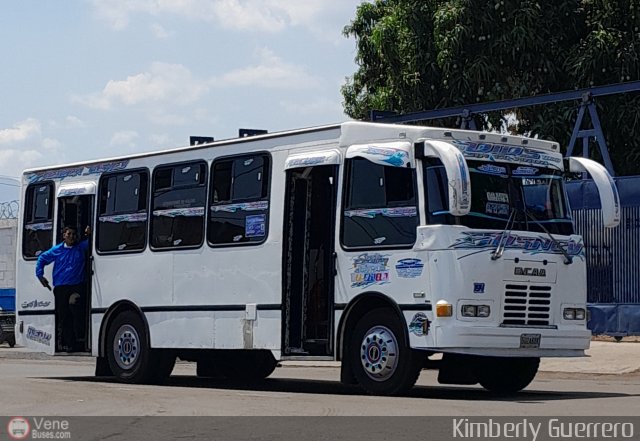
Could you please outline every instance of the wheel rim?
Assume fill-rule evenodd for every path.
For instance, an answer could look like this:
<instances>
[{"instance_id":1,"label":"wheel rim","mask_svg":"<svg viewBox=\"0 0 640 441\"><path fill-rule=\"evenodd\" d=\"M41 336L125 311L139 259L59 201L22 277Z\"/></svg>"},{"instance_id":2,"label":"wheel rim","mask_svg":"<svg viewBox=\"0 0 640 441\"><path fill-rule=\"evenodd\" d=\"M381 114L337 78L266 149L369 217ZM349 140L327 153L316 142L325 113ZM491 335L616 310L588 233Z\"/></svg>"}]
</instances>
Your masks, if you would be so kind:
<instances>
[{"instance_id":1,"label":"wheel rim","mask_svg":"<svg viewBox=\"0 0 640 441\"><path fill-rule=\"evenodd\" d=\"M120 368L124 370L129 370L134 367L139 357L140 345L140 341L139 336L136 330L133 326L127 324L120 327L117 332L114 341L113 351L115 356L115 361Z\"/></svg>"},{"instance_id":2,"label":"wheel rim","mask_svg":"<svg viewBox=\"0 0 640 441\"><path fill-rule=\"evenodd\" d=\"M375 326L368 330L362 341L360 349L360 356L362 365L366 374L372 379L376 381L384 381L390 378L395 371L397 366L398 346L396 337L391 330L383 326Z\"/></svg>"}]
</instances>

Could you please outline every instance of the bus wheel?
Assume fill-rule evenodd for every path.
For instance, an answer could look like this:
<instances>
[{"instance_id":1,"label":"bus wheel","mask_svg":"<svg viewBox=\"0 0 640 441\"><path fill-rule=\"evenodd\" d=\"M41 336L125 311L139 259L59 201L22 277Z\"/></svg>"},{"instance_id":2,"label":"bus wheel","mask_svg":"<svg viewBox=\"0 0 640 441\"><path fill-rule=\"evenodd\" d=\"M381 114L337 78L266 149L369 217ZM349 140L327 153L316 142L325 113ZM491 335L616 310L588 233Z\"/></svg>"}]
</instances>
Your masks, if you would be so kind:
<instances>
[{"instance_id":1,"label":"bus wheel","mask_svg":"<svg viewBox=\"0 0 640 441\"><path fill-rule=\"evenodd\" d=\"M487 390L500 394L513 394L527 387L533 380L538 370L540 358L528 358L520 357L516 358L500 357L480 357L479 361L478 378L479 383Z\"/></svg>"},{"instance_id":2,"label":"bus wheel","mask_svg":"<svg viewBox=\"0 0 640 441\"><path fill-rule=\"evenodd\" d=\"M144 324L140 316L132 311L125 311L117 315L109 327L107 338L107 358L112 372L118 380L128 383L145 383L152 379L152 371L151 354Z\"/></svg>"},{"instance_id":3,"label":"bus wheel","mask_svg":"<svg viewBox=\"0 0 640 441\"><path fill-rule=\"evenodd\" d=\"M222 374L227 378L233 380L255 381L265 379L276 369L277 362L270 350L251 350L231 354L219 362L217 366Z\"/></svg>"},{"instance_id":4,"label":"bus wheel","mask_svg":"<svg viewBox=\"0 0 640 441\"><path fill-rule=\"evenodd\" d=\"M375 309L365 314L357 323L350 339L349 359L356 380L364 390L371 394L382 395L396 395L407 391L413 387L421 371L421 357L409 347L405 340L404 330L400 320L391 309Z\"/></svg>"}]
</instances>

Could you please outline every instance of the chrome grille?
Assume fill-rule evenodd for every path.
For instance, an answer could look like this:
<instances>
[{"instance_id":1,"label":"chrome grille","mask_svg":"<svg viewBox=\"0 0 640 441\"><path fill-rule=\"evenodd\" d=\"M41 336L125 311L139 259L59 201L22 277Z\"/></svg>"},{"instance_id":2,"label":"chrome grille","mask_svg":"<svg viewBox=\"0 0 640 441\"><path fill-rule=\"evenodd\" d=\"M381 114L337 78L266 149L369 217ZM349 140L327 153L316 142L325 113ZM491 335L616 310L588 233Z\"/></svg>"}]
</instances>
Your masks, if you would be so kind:
<instances>
[{"instance_id":1,"label":"chrome grille","mask_svg":"<svg viewBox=\"0 0 640 441\"><path fill-rule=\"evenodd\" d=\"M503 325L550 326L551 318L550 312L551 304L551 286L512 284L506 285L503 312Z\"/></svg>"}]
</instances>

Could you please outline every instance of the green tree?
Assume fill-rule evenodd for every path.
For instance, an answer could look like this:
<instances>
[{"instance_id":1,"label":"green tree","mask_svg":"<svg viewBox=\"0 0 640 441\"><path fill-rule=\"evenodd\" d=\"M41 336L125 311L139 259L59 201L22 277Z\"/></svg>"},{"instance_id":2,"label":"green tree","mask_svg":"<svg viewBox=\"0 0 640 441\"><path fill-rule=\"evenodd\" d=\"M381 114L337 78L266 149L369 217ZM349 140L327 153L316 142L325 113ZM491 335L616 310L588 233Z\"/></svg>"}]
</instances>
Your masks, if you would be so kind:
<instances>
[{"instance_id":1,"label":"green tree","mask_svg":"<svg viewBox=\"0 0 640 441\"><path fill-rule=\"evenodd\" d=\"M358 69L342 88L345 112L355 119L367 119L369 109L386 110L404 113L465 104L531 96L586 87L640 79L640 0L523 0L377 0L372 3L364 3L357 9L355 19L343 30L346 36L356 37ZM626 94L598 101L599 113L616 170L620 174L638 173L640 165L628 158L640 159L640 94ZM577 102L519 109L515 111L519 124L512 131L554 139L566 147L575 122ZM501 125L504 113L483 115L475 121L485 129Z\"/></svg>"}]
</instances>

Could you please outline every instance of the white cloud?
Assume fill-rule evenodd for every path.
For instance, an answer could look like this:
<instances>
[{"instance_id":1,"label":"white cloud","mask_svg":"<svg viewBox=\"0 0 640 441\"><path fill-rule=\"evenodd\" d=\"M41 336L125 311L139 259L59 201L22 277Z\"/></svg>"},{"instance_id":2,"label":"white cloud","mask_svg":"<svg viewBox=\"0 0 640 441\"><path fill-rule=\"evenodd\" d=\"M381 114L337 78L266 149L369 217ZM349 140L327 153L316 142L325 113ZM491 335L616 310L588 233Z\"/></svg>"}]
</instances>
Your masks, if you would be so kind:
<instances>
[{"instance_id":1,"label":"white cloud","mask_svg":"<svg viewBox=\"0 0 640 441\"><path fill-rule=\"evenodd\" d=\"M86 123L78 117L72 115L68 115L63 121L49 121L48 124L49 127L55 129L69 129L82 128L86 127Z\"/></svg>"},{"instance_id":2,"label":"white cloud","mask_svg":"<svg viewBox=\"0 0 640 441\"><path fill-rule=\"evenodd\" d=\"M25 120L17 123L12 128L0 129L0 145L6 145L18 143L40 135L41 131L41 123L37 120L33 118L29 118Z\"/></svg>"},{"instance_id":3,"label":"white cloud","mask_svg":"<svg viewBox=\"0 0 640 441\"><path fill-rule=\"evenodd\" d=\"M152 146L158 148L173 147L173 143L171 137L167 134L154 134L149 136L149 140Z\"/></svg>"},{"instance_id":4,"label":"white cloud","mask_svg":"<svg viewBox=\"0 0 640 441\"><path fill-rule=\"evenodd\" d=\"M158 39L164 40L167 39L173 35L173 32L170 32L166 30L163 26L157 23L153 23L155 24L150 25L150 29L154 36Z\"/></svg>"},{"instance_id":5,"label":"white cloud","mask_svg":"<svg viewBox=\"0 0 640 441\"><path fill-rule=\"evenodd\" d=\"M345 117L341 103L336 101L332 101L326 98L321 97L313 101L300 103L302 102L281 101L280 104L288 113L296 115L333 115L336 117L342 117L330 122L339 122L345 119Z\"/></svg>"},{"instance_id":6,"label":"white cloud","mask_svg":"<svg viewBox=\"0 0 640 441\"><path fill-rule=\"evenodd\" d=\"M244 31L279 32L290 26L304 26L321 35L323 29L331 29L331 34L338 31L347 23L341 23L340 17L344 17L345 13L354 13L356 6L363 0L93 0L96 13L100 18L108 22L115 30L127 28L133 14L145 14L155 16L166 14L182 16L188 19L215 23L223 28Z\"/></svg>"},{"instance_id":7,"label":"white cloud","mask_svg":"<svg viewBox=\"0 0 640 441\"><path fill-rule=\"evenodd\" d=\"M239 69L233 70L212 81L212 85L235 86L253 86L271 88L294 89L307 89L315 87L320 83L320 79L309 74L304 67L286 62L276 55L269 49L265 48L258 50L259 64Z\"/></svg>"},{"instance_id":8,"label":"white cloud","mask_svg":"<svg viewBox=\"0 0 640 441\"><path fill-rule=\"evenodd\" d=\"M135 131L129 130L127 131L122 131L114 133L111 138L110 143L111 146L124 146L130 148L136 147L135 141L139 138L139 134Z\"/></svg>"},{"instance_id":9,"label":"white cloud","mask_svg":"<svg viewBox=\"0 0 640 441\"><path fill-rule=\"evenodd\" d=\"M157 103L164 102L181 105L186 105L198 100L208 91L207 83L194 78L189 69L180 64L173 64L153 62L148 71L129 76L123 80L110 80L100 92L82 96L74 96L71 100L95 109L109 110L117 104L132 106L145 103Z\"/></svg>"},{"instance_id":10,"label":"white cloud","mask_svg":"<svg viewBox=\"0 0 640 441\"><path fill-rule=\"evenodd\" d=\"M59 158L51 153L53 153L57 155L62 144L56 139L42 137L41 124L37 119L29 118L13 125L13 127L5 129L0 129L0 175L4 175L15 176L20 174L24 169L31 168L54 162Z\"/></svg>"}]
</instances>

